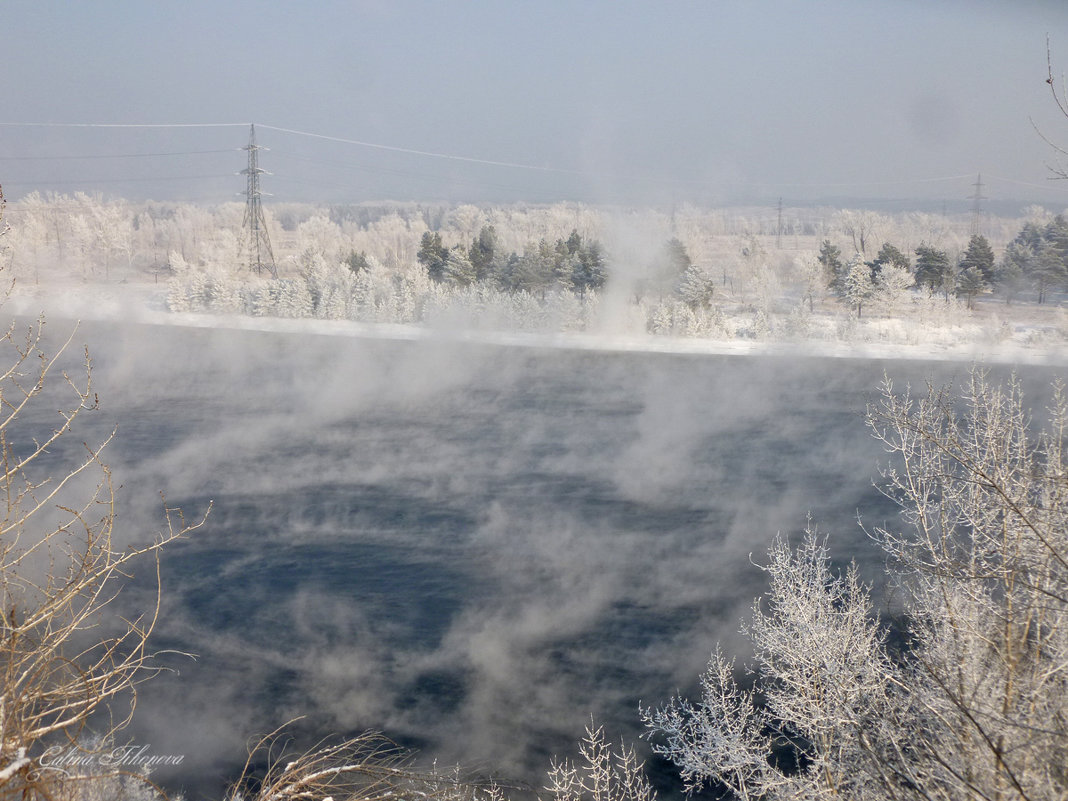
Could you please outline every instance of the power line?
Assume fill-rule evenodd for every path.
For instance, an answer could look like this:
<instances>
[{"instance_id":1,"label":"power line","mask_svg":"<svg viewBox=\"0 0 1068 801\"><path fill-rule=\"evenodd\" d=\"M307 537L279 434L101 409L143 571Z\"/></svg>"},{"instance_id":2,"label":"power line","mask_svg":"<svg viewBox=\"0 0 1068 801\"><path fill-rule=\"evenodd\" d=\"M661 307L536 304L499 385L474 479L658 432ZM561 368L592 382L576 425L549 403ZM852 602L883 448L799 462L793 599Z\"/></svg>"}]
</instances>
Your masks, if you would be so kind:
<instances>
[{"instance_id":1,"label":"power line","mask_svg":"<svg viewBox=\"0 0 1068 801\"><path fill-rule=\"evenodd\" d=\"M649 181L707 188L726 187L726 183L700 179L683 179L631 169L624 173L606 173L477 157L391 145L352 138L323 134L291 128L261 124L260 129L377 150L453 162L521 170L546 174L567 175L591 179L610 179L636 182ZM251 123L219 122L168 123L18 122L0 121L0 127L91 129L194 129L248 127ZM971 177L967 174L877 181L824 182L813 181L768 183L758 182L751 183L752 191L773 191L784 188L861 189L866 187L901 186L957 181ZM129 153L86 156L0 156L1 161L29 161L142 158L208 154L232 152L231 148L222 150L176 151L157 153ZM1066 189L993 176L997 180L1035 188ZM178 178L160 177L146 180L179 180ZM100 183L119 183L123 181L109 179ZM57 184L66 182L48 181L41 184ZM90 183L86 181L73 181L69 183ZM449 180L434 176L433 180Z\"/></svg>"},{"instance_id":2,"label":"power line","mask_svg":"<svg viewBox=\"0 0 1068 801\"><path fill-rule=\"evenodd\" d=\"M811 187L834 188L907 185L923 183L933 183L955 181L971 177L970 173L958 175L876 181L826 182L811 181L807 182L783 182L774 184L760 183L754 184L757 188L766 187Z\"/></svg>"},{"instance_id":3,"label":"power line","mask_svg":"<svg viewBox=\"0 0 1068 801\"><path fill-rule=\"evenodd\" d=\"M391 152L465 163L539 172L597 178L611 177L632 180L656 180L664 182L709 187L713 182L697 179L681 179L652 174L641 175L634 171L624 174L609 174L550 166L490 159L390 145L351 138L336 136L265 124L260 124L260 129ZM784 182L776 186L801 187L822 187L831 188L902 185L959 180L971 176L964 174L949 176L881 181L829 183L825 182ZM145 128L222 127L247 126L251 123L126 124L68 123L28 123L25 125L46 125L54 127ZM19 123L0 123L0 125L19 125Z\"/></svg>"},{"instance_id":4,"label":"power line","mask_svg":"<svg viewBox=\"0 0 1068 801\"><path fill-rule=\"evenodd\" d=\"M178 176L150 176L119 178L51 180L27 182L15 179L4 181L7 185L17 187L30 184L34 186L43 185L66 185L101 184L105 183L114 184L141 182L170 181L201 180L227 178L233 178L233 173L221 174L184 175Z\"/></svg>"},{"instance_id":5,"label":"power line","mask_svg":"<svg viewBox=\"0 0 1068 801\"><path fill-rule=\"evenodd\" d=\"M583 175L583 171L560 168L494 160L400 147L369 142L267 125L261 125L262 129L270 130L313 138L399 153L492 166L545 172Z\"/></svg>"},{"instance_id":6,"label":"power line","mask_svg":"<svg viewBox=\"0 0 1068 801\"><path fill-rule=\"evenodd\" d=\"M390 152L465 163L547 173L571 175L594 178L611 178L634 180L646 180L651 179L678 184L685 184L709 187L713 182L697 179L679 179L653 174L639 175L635 170L625 174L610 174L509 161L497 160L390 145L351 138L329 135L272 125L260 124L261 129ZM18 127L117 128L199 128L248 126L252 123L28 123L0 122L0 126ZM971 176L963 175L881 181L831 183L825 182L784 182L775 185L790 187L820 187L831 188L902 185L958 180Z\"/></svg>"},{"instance_id":7,"label":"power line","mask_svg":"<svg viewBox=\"0 0 1068 801\"><path fill-rule=\"evenodd\" d=\"M1068 182L1059 186L1055 185L1053 182L1060 180L1059 178L1054 178L1048 179L1052 182L1048 184L1039 184L995 175L987 176L995 180L1022 186L1036 188L1049 189L1057 191L1068 191Z\"/></svg>"},{"instance_id":8,"label":"power line","mask_svg":"<svg viewBox=\"0 0 1068 801\"><path fill-rule=\"evenodd\" d=\"M163 157L231 153L240 151L242 148L229 148L225 149L163 152L157 153L136 153L114 154L80 155L32 156L0 156L0 161L40 161L63 160L88 160Z\"/></svg>"},{"instance_id":9,"label":"power line","mask_svg":"<svg viewBox=\"0 0 1068 801\"><path fill-rule=\"evenodd\" d=\"M45 122L8 122L0 121L0 127L45 127L68 128L143 128L147 129L188 128L239 127L246 127L251 123L100 123L67 123Z\"/></svg>"},{"instance_id":10,"label":"power line","mask_svg":"<svg viewBox=\"0 0 1068 801\"><path fill-rule=\"evenodd\" d=\"M513 188L513 185L503 182L498 182L460 178L454 175L392 168L365 164L357 164L300 156L272 148L272 157L286 159L358 172L400 177L461 186L501 189ZM342 184L330 181L299 179L280 174L276 176L278 180L310 183L351 188L351 184Z\"/></svg>"}]
</instances>

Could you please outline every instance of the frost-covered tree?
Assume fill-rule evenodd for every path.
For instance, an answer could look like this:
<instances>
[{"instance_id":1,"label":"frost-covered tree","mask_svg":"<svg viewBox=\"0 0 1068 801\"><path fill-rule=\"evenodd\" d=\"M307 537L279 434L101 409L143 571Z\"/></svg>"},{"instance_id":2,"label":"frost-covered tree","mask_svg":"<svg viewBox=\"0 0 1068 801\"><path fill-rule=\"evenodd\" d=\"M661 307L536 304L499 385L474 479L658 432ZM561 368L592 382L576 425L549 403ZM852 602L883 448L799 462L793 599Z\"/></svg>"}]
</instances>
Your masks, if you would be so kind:
<instances>
[{"instance_id":1,"label":"frost-covered tree","mask_svg":"<svg viewBox=\"0 0 1068 801\"><path fill-rule=\"evenodd\" d=\"M888 315L894 315L898 313L911 294L910 290L913 285L913 276L908 267L900 267L888 265L883 266L875 279L875 301Z\"/></svg>"},{"instance_id":2,"label":"frost-covered tree","mask_svg":"<svg viewBox=\"0 0 1068 801\"><path fill-rule=\"evenodd\" d=\"M646 291L657 299L662 300L667 296L677 291L682 280L692 263L684 244L677 237L673 237L665 243L661 251L649 268L649 277L645 283Z\"/></svg>"},{"instance_id":3,"label":"frost-covered tree","mask_svg":"<svg viewBox=\"0 0 1068 801\"><path fill-rule=\"evenodd\" d=\"M907 270L911 269L910 261L908 256L891 243L885 242L881 247L871 265L874 279L883 268L889 266Z\"/></svg>"},{"instance_id":4,"label":"frost-covered tree","mask_svg":"<svg viewBox=\"0 0 1068 801\"><path fill-rule=\"evenodd\" d=\"M740 798L817 798L825 796L863 797L868 778L858 768L865 756L862 742L850 728L869 717L877 722L888 705L890 661L884 649L884 637L872 622L871 605L854 567L841 574L833 571L827 545L810 531L796 553L781 539L771 550L766 570L772 584L765 603L754 608L752 622L744 629L754 644L756 687L747 690L735 682L735 664L717 650L702 678L702 697L699 704L676 698L660 709L645 710L646 721L658 737L653 750L674 761L688 789L695 790L710 782L724 785ZM794 775L775 762L774 751L792 745L801 750L809 768Z\"/></svg>"},{"instance_id":5,"label":"frost-covered tree","mask_svg":"<svg viewBox=\"0 0 1068 801\"><path fill-rule=\"evenodd\" d=\"M716 278L701 266L691 264L684 273L678 289L678 296L692 309L706 309L711 305L716 289Z\"/></svg>"},{"instance_id":6,"label":"frost-covered tree","mask_svg":"<svg viewBox=\"0 0 1068 801\"><path fill-rule=\"evenodd\" d=\"M1014 240L1006 248L1004 256L996 270L995 277L998 294L1006 298L1006 303L1010 303L1026 286L1026 276L1030 271L1030 263L1034 258L1034 249L1028 244Z\"/></svg>"},{"instance_id":7,"label":"frost-covered tree","mask_svg":"<svg viewBox=\"0 0 1068 801\"><path fill-rule=\"evenodd\" d=\"M965 297L967 309L974 309L974 298L984 291L988 285L980 269L975 266L968 266L960 271L957 280L957 295Z\"/></svg>"},{"instance_id":8,"label":"frost-covered tree","mask_svg":"<svg viewBox=\"0 0 1068 801\"><path fill-rule=\"evenodd\" d=\"M285 278L281 279L273 279L275 304L272 315L283 317L300 319L314 316L315 302L307 283L299 278Z\"/></svg>"},{"instance_id":9,"label":"frost-covered tree","mask_svg":"<svg viewBox=\"0 0 1068 801\"><path fill-rule=\"evenodd\" d=\"M368 257L368 268L358 274L352 284L348 317L369 322L394 322L399 321L394 315L400 315L400 305L397 298L398 282L395 278L395 274L373 257ZM400 286L407 285L412 292L409 309L406 314L415 312L414 286L418 286L423 294L433 291L444 293L449 292L449 284L433 281L423 274L413 271L413 275L400 280ZM338 286L345 286L339 279Z\"/></svg>"},{"instance_id":10,"label":"frost-covered tree","mask_svg":"<svg viewBox=\"0 0 1068 801\"><path fill-rule=\"evenodd\" d=\"M368 268L368 258L366 252L353 249L349 253L344 260L345 264L351 272L355 275Z\"/></svg>"},{"instance_id":11,"label":"frost-covered tree","mask_svg":"<svg viewBox=\"0 0 1068 801\"><path fill-rule=\"evenodd\" d=\"M608 273L605 255L599 242L580 243L572 258L572 270L570 278L573 289L583 296L603 288L608 278Z\"/></svg>"},{"instance_id":12,"label":"frost-covered tree","mask_svg":"<svg viewBox=\"0 0 1068 801\"><path fill-rule=\"evenodd\" d=\"M823 269L825 286L832 289L837 289L844 267L841 257L841 249L827 240L822 241L818 256L818 261Z\"/></svg>"},{"instance_id":13,"label":"frost-covered tree","mask_svg":"<svg viewBox=\"0 0 1068 801\"><path fill-rule=\"evenodd\" d=\"M951 391L932 388L918 399L885 383L881 402L869 411L869 427L891 456L882 491L902 507L901 527L876 528L872 534L884 549L901 595L901 614L893 630L875 615L869 593L853 567L837 568L826 544L811 528L796 551L781 540L774 545L765 568L771 587L744 629L754 648L745 683L734 663L716 651L703 678L699 702L676 698L661 708L644 710L657 752L677 764L689 789L715 784L744 799L983 799L1053 801L1068 797L1068 462L1068 398L1057 384L1048 427L1036 436L1017 381L994 387L977 370L957 402Z\"/></svg>"},{"instance_id":14,"label":"frost-covered tree","mask_svg":"<svg viewBox=\"0 0 1068 801\"><path fill-rule=\"evenodd\" d=\"M855 310L856 316L860 318L864 304L873 294L875 288L872 281L870 267L862 261L861 253L856 253L846 265L840 291L842 298L851 309Z\"/></svg>"},{"instance_id":15,"label":"frost-covered tree","mask_svg":"<svg viewBox=\"0 0 1068 801\"><path fill-rule=\"evenodd\" d=\"M984 286L993 285L994 277L995 255L987 239L980 235L972 235L967 248L961 257L959 266L962 273L970 269L976 270Z\"/></svg>"},{"instance_id":16,"label":"frost-covered tree","mask_svg":"<svg viewBox=\"0 0 1068 801\"><path fill-rule=\"evenodd\" d=\"M337 225L323 214L316 214L297 226L297 240L302 251L314 251L331 260L337 258L341 251L341 244L340 231Z\"/></svg>"},{"instance_id":17,"label":"frost-covered tree","mask_svg":"<svg viewBox=\"0 0 1068 801\"><path fill-rule=\"evenodd\" d=\"M432 280L441 281L445 279L445 265L449 250L443 246L440 233L427 231L423 234L417 256L419 263L423 265L428 275Z\"/></svg>"},{"instance_id":18,"label":"frost-covered tree","mask_svg":"<svg viewBox=\"0 0 1068 801\"><path fill-rule=\"evenodd\" d=\"M1049 291L1062 287L1068 278L1068 272L1063 255L1052 242L1045 240L1039 247L1034 256L1028 263L1029 269L1023 274L1037 293L1039 305L1043 303Z\"/></svg>"},{"instance_id":19,"label":"frost-covered tree","mask_svg":"<svg viewBox=\"0 0 1068 801\"><path fill-rule=\"evenodd\" d=\"M5 268L10 270L9 276L18 279L25 277L32 278L33 283L39 283L41 265L51 260L46 257L49 251L48 243L49 227L44 214L40 213L40 199L36 194L28 201L24 197L19 206L24 210L17 227L2 229L8 233L5 244L8 260Z\"/></svg>"},{"instance_id":20,"label":"frost-covered tree","mask_svg":"<svg viewBox=\"0 0 1068 801\"><path fill-rule=\"evenodd\" d=\"M531 245L523 255L512 253L498 278L498 284L503 290L514 292L519 291L532 292L537 291L550 284L552 280L553 262L538 245Z\"/></svg>"},{"instance_id":21,"label":"frost-covered tree","mask_svg":"<svg viewBox=\"0 0 1068 801\"><path fill-rule=\"evenodd\" d=\"M308 295L310 299L310 316L321 316L320 309L326 297L331 293L332 289L338 278L338 270L332 270L322 250L317 247L313 246L306 249L297 260L298 273L305 286Z\"/></svg>"},{"instance_id":22,"label":"frost-covered tree","mask_svg":"<svg viewBox=\"0 0 1068 801\"><path fill-rule=\"evenodd\" d=\"M1036 293L1040 304L1045 301L1049 291L1061 288L1068 284L1068 221L1060 214L1043 224L1028 220L1006 249L1002 271L1010 278L1014 278L1031 287Z\"/></svg>"},{"instance_id":23,"label":"frost-covered tree","mask_svg":"<svg viewBox=\"0 0 1068 801\"><path fill-rule=\"evenodd\" d=\"M947 277L950 270L950 262L946 252L922 242L915 250L917 257L915 268L915 278L917 286L925 286L932 292L944 288Z\"/></svg>"},{"instance_id":24,"label":"frost-covered tree","mask_svg":"<svg viewBox=\"0 0 1068 801\"><path fill-rule=\"evenodd\" d=\"M475 280L481 281L490 277L497 270L497 234L493 225L484 225L477 236L472 242L468 252L468 258L474 270Z\"/></svg>"},{"instance_id":25,"label":"frost-covered tree","mask_svg":"<svg viewBox=\"0 0 1068 801\"><path fill-rule=\"evenodd\" d=\"M864 210L842 210L835 214L832 222L851 238L854 251L863 254L867 254L867 248L877 231L885 225L885 219L876 212Z\"/></svg>"},{"instance_id":26,"label":"frost-covered tree","mask_svg":"<svg viewBox=\"0 0 1068 801\"><path fill-rule=\"evenodd\" d=\"M809 254L795 258L793 266L801 287L801 303L808 302L809 312L813 312L816 298L824 296L827 285L824 279L824 268L815 254Z\"/></svg>"},{"instance_id":27,"label":"frost-covered tree","mask_svg":"<svg viewBox=\"0 0 1068 801\"><path fill-rule=\"evenodd\" d=\"M247 303L248 310L251 315L261 317L277 316L283 291L279 280L267 280L251 285L249 292Z\"/></svg>"},{"instance_id":28,"label":"frost-covered tree","mask_svg":"<svg viewBox=\"0 0 1068 801\"><path fill-rule=\"evenodd\" d=\"M476 269L469 259L467 251L461 246L454 246L447 253L443 270L443 279L450 284L463 287L474 283L477 279Z\"/></svg>"}]
</instances>

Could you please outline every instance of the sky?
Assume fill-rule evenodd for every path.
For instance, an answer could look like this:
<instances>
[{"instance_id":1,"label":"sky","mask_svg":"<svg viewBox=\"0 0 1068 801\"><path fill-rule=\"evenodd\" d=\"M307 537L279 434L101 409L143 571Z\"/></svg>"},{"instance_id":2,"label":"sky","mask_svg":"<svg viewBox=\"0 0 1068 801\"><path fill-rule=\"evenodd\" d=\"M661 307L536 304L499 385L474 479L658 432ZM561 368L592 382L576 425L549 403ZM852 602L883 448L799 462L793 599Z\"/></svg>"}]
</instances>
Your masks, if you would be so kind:
<instances>
[{"instance_id":1,"label":"sky","mask_svg":"<svg viewBox=\"0 0 1068 801\"><path fill-rule=\"evenodd\" d=\"M0 88L0 180L7 194L86 191L133 198L218 203L242 198L250 123L255 123L267 202L451 201L456 202L740 203L795 204L874 197L889 211L920 198L969 206L981 173L981 193L992 201L1017 199L1068 206L1068 183L1049 180L1056 154L1042 136L1068 146L1068 120L1057 110L1046 82L1048 35L1055 75L1068 70L1068 3L1046 0L1008 2L891 0L642 2L542 0L538 3L377 0L278 2L191 0L182 3L5 1L0 12L0 46L6 69ZM86 124L166 127L90 127Z\"/></svg>"}]
</instances>

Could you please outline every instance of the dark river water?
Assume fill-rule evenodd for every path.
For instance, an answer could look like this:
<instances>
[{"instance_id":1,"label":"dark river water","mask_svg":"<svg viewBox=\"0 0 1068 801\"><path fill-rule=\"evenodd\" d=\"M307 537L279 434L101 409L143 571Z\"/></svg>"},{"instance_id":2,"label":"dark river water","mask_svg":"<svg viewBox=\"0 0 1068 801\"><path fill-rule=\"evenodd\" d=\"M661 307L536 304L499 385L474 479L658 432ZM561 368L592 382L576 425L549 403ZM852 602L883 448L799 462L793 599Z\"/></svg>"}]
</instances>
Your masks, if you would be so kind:
<instances>
[{"instance_id":1,"label":"dark river water","mask_svg":"<svg viewBox=\"0 0 1068 801\"><path fill-rule=\"evenodd\" d=\"M961 380L969 365L836 359L616 353L94 324L78 331L92 349L101 407L82 429L87 438L119 426L108 456L119 484L119 537L142 541L161 526L160 491L194 517L214 501L206 526L166 551L162 560L163 609L154 644L197 655L163 657L175 670L143 686L130 738L157 754L183 754L182 768L157 777L194 798L214 794L241 768L248 739L302 715L293 731L302 742L375 728L431 760L538 786L553 754L571 755L591 715L614 738L635 739L641 730L638 709L693 689L715 643L744 656L739 624L762 589L761 559L777 532L798 537L810 512L840 559L856 558L881 593L879 555L858 525L893 522L895 511L872 487L884 458L862 419L885 370L897 383ZM150 603L151 570L144 570L121 597L131 609ZM1052 373L1030 367L1023 379L1039 393Z\"/></svg>"}]
</instances>

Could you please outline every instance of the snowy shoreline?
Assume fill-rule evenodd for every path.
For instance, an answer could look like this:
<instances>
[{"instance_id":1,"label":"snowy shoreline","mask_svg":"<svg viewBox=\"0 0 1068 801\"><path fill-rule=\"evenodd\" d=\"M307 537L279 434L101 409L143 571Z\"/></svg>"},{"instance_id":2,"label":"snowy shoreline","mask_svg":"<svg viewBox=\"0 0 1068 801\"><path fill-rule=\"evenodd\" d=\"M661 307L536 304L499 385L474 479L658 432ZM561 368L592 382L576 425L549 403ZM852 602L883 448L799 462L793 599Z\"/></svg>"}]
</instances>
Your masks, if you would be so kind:
<instances>
[{"instance_id":1,"label":"snowy shoreline","mask_svg":"<svg viewBox=\"0 0 1068 801\"><path fill-rule=\"evenodd\" d=\"M950 344L831 340L818 338L771 340L678 337L659 334L631 334L583 332L555 333L482 329L472 327L444 326L304 318L261 317L203 312L174 312L166 310L166 285L118 285L84 284L59 287L15 287L4 304L9 314L22 317L43 315L50 320L125 322L146 325L359 338L402 341L427 341L507 347L615 352L641 352L686 355L720 355L883 360L950 361L1005 365L1068 366L1068 343L980 343L964 339ZM1042 331L1041 326L1016 325L1024 334Z\"/></svg>"}]
</instances>

